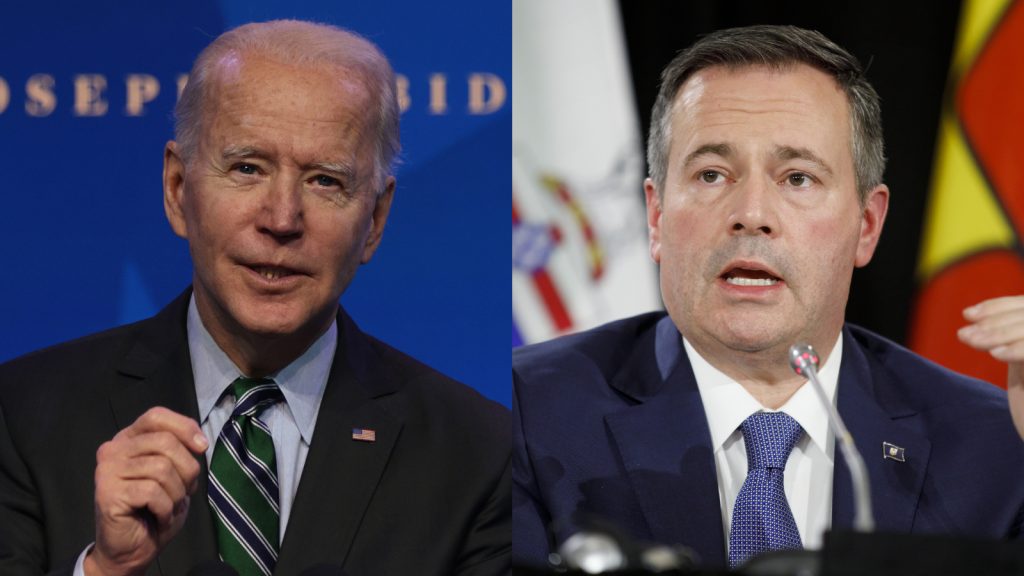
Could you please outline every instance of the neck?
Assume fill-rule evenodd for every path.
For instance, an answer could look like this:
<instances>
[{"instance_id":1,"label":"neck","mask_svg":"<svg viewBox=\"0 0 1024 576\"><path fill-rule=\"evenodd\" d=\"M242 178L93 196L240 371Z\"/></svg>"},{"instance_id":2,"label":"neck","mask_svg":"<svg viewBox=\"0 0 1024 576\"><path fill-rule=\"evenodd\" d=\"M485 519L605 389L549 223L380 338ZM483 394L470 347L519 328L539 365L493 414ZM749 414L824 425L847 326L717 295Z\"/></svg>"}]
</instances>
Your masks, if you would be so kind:
<instances>
[{"instance_id":1,"label":"neck","mask_svg":"<svg viewBox=\"0 0 1024 576\"><path fill-rule=\"evenodd\" d=\"M740 384L764 407L773 410L781 408L807 380L793 372L789 364L789 348L792 342L782 343L762 350L746 350L733 348L706 334L683 332L686 339L708 363ZM819 354L819 366L824 366L836 344L840 331L835 331L832 335L807 340Z\"/></svg>"},{"instance_id":2,"label":"neck","mask_svg":"<svg viewBox=\"0 0 1024 576\"><path fill-rule=\"evenodd\" d=\"M216 344L247 377L264 377L277 372L290 364L298 358L329 329L337 314L339 303L316 316L295 332L287 334L260 334L247 330L200 291L196 289L195 296L197 310L202 323Z\"/></svg>"}]
</instances>

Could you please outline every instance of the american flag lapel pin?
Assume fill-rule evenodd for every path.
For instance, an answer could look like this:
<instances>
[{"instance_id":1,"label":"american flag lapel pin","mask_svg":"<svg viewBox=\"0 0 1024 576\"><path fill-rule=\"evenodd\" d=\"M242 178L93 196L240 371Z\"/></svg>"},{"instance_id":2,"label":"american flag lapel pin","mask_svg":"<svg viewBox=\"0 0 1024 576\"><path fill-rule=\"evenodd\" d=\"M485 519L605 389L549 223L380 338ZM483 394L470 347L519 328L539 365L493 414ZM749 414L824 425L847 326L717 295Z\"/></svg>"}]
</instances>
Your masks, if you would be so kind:
<instances>
[{"instance_id":1,"label":"american flag lapel pin","mask_svg":"<svg viewBox=\"0 0 1024 576\"><path fill-rule=\"evenodd\" d=\"M887 442L883 442L883 458L890 458L901 462L905 461L904 449L896 446Z\"/></svg>"},{"instance_id":2,"label":"american flag lapel pin","mask_svg":"<svg viewBox=\"0 0 1024 576\"><path fill-rule=\"evenodd\" d=\"M366 429L352 429L352 436L353 440L365 441L370 442L375 442L375 431Z\"/></svg>"}]
</instances>

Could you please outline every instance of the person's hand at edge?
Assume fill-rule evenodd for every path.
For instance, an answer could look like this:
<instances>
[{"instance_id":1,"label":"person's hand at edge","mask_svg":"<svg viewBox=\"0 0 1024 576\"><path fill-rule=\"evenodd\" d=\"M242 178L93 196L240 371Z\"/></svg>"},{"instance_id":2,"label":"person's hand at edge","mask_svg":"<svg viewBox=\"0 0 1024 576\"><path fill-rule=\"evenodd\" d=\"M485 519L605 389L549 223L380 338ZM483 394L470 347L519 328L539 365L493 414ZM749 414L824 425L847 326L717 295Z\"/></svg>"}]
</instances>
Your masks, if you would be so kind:
<instances>
[{"instance_id":1,"label":"person's hand at edge","mask_svg":"<svg viewBox=\"0 0 1024 576\"><path fill-rule=\"evenodd\" d=\"M958 330L958 337L962 342L979 350L986 351L998 360L1008 363L1007 389L1011 414L1019 433L1024 439L1024 296L1012 296L987 300L964 310L963 315L971 324Z\"/></svg>"}]
</instances>

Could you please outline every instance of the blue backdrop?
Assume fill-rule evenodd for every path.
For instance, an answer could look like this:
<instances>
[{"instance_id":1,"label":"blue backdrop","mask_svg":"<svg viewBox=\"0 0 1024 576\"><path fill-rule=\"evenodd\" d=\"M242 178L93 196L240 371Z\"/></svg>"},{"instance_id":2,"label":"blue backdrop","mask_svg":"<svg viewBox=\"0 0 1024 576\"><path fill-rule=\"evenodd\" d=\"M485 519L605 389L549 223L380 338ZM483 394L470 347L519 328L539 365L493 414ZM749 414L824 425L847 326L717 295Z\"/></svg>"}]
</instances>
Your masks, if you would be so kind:
<instances>
[{"instance_id":1,"label":"blue backdrop","mask_svg":"<svg viewBox=\"0 0 1024 576\"><path fill-rule=\"evenodd\" d=\"M401 128L403 151L395 198L381 246L371 263L362 267L341 302L363 330L510 406L508 339L507 223L511 145L511 16L509 3L384 1L370 2L315 1L261 2L180 0L171 4L117 0L98 3L78 1L9 4L0 9L0 222L4 273L0 282L0 362L46 346L153 315L191 283L192 270L186 242L173 234L163 212L161 181L163 146L173 135L172 113L180 74L187 74L197 54L220 32L247 22L283 18L309 19L339 25L361 33L379 45L392 62L406 96Z\"/></svg>"}]
</instances>

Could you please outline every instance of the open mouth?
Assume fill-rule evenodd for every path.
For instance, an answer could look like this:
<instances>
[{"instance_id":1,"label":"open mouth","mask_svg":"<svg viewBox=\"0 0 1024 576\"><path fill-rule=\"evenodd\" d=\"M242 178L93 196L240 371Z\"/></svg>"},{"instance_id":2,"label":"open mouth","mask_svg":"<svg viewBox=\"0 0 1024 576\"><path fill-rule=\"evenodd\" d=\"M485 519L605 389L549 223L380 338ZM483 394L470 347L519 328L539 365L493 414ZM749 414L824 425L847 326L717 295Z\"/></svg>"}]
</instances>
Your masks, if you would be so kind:
<instances>
[{"instance_id":1,"label":"open mouth","mask_svg":"<svg viewBox=\"0 0 1024 576\"><path fill-rule=\"evenodd\" d=\"M727 283L738 286L771 286L777 283L781 279L766 271L758 269L748 269L740 267L734 267L721 276Z\"/></svg>"},{"instance_id":2,"label":"open mouth","mask_svg":"<svg viewBox=\"0 0 1024 576\"><path fill-rule=\"evenodd\" d=\"M274 280L295 274L295 272L286 268L275 266L270 266L258 265L256 266L250 266L251 269L262 276L270 280Z\"/></svg>"}]
</instances>

